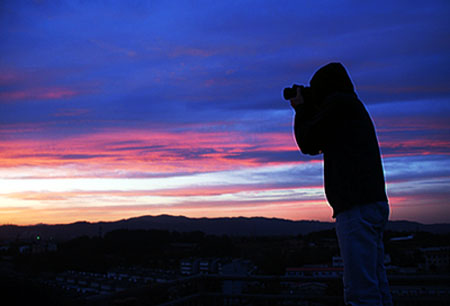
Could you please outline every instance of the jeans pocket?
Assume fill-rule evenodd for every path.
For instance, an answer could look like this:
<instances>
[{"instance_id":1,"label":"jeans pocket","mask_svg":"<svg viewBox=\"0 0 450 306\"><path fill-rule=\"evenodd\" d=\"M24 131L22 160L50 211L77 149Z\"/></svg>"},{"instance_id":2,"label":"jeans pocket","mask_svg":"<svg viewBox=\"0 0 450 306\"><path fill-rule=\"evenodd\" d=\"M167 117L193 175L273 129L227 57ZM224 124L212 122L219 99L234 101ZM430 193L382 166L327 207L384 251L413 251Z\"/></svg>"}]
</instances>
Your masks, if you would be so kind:
<instances>
[{"instance_id":1,"label":"jeans pocket","mask_svg":"<svg viewBox=\"0 0 450 306\"><path fill-rule=\"evenodd\" d=\"M382 227L385 223L389 212L388 207L386 211L386 203L380 202L374 202L376 203L365 204L360 206L361 218L365 221L374 226L378 226Z\"/></svg>"},{"instance_id":2,"label":"jeans pocket","mask_svg":"<svg viewBox=\"0 0 450 306\"><path fill-rule=\"evenodd\" d=\"M361 220L360 212L358 208L359 207L353 207L352 209L342 212L336 217L336 230L341 233L345 235L347 235L360 230L360 218Z\"/></svg>"}]
</instances>

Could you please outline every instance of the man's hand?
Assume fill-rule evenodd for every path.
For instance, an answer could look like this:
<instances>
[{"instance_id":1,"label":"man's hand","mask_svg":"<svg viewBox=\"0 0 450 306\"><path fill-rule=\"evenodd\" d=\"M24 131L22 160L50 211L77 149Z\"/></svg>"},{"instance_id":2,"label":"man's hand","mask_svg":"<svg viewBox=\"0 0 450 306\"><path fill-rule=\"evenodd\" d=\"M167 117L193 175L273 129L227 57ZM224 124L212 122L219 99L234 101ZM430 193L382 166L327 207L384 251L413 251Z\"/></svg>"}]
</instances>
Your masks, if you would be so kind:
<instances>
[{"instance_id":1,"label":"man's hand","mask_svg":"<svg viewBox=\"0 0 450 306\"><path fill-rule=\"evenodd\" d=\"M297 95L294 99L290 99L291 106L295 109L296 109L296 107L304 103L303 97L302 97L300 88L297 88Z\"/></svg>"}]
</instances>

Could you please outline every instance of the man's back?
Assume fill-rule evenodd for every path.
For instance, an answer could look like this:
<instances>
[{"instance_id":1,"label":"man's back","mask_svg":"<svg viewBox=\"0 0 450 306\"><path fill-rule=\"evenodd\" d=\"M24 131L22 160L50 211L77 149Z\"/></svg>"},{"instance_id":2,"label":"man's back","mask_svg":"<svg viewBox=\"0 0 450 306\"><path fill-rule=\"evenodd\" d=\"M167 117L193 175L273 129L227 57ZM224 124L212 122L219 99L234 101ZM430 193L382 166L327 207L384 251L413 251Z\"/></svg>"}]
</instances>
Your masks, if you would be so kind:
<instances>
[{"instance_id":1,"label":"man's back","mask_svg":"<svg viewBox=\"0 0 450 306\"><path fill-rule=\"evenodd\" d=\"M326 132L323 150L324 160L324 171L325 191L328 201L333 208L335 215L354 206L380 201L387 201L385 189L385 183L378 142L372 121L364 106L354 94L336 94L329 97L329 102L338 105L334 108L333 115L334 119L324 123Z\"/></svg>"},{"instance_id":2,"label":"man's back","mask_svg":"<svg viewBox=\"0 0 450 306\"><path fill-rule=\"evenodd\" d=\"M296 109L295 134L297 142L303 153L315 155L322 151L324 155L324 169L325 191L329 203L333 208L335 217L339 212L347 210L354 206L379 201L387 201L383 171L378 143L373 123L366 109L354 92L350 79L341 65L330 72L324 71L314 76L311 82L311 89L316 91L323 90L316 94L316 101L309 102L317 104L315 109L308 105L301 105ZM330 84L330 73L335 78L339 77L338 81ZM331 89L322 94L325 87Z\"/></svg>"}]
</instances>

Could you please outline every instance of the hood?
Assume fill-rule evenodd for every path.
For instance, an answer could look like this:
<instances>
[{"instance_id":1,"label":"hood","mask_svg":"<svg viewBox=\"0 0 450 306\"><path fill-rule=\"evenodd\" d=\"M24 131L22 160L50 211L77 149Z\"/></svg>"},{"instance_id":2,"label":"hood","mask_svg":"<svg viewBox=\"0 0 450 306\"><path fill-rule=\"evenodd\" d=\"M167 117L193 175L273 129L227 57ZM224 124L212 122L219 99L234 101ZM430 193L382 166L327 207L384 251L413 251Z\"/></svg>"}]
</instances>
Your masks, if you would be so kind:
<instances>
[{"instance_id":1,"label":"hood","mask_svg":"<svg viewBox=\"0 0 450 306\"><path fill-rule=\"evenodd\" d=\"M318 70L313 76L310 82L311 92L312 90L313 99L319 104L321 104L325 98L332 94L337 92L350 93L354 93L354 87L352 82L344 66L340 63L329 63Z\"/></svg>"}]
</instances>

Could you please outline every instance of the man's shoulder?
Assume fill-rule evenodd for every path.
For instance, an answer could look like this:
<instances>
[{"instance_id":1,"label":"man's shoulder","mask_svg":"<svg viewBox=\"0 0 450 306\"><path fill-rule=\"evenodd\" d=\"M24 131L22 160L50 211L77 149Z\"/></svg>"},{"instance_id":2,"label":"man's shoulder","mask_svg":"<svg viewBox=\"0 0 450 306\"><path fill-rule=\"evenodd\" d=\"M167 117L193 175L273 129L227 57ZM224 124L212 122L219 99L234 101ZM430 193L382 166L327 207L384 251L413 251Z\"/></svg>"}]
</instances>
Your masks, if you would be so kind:
<instances>
[{"instance_id":1,"label":"man's shoulder","mask_svg":"<svg viewBox=\"0 0 450 306\"><path fill-rule=\"evenodd\" d=\"M339 112L347 112L353 114L358 113L362 113L366 112L366 108L363 102L359 98L356 94L348 93L336 93L335 95L331 96L328 102L331 107L332 108Z\"/></svg>"},{"instance_id":2,"label":"man's shoulder","mask_svg":"<svg viewBox=\"0 0 450 306\"><path fill-rule=\"evenodd\" d=\"M348 105L355 104L363 104L355 93L348 93L338 92L329 96L325 101L325 103L333 103L350 104Z\"/></svg>"}]
</instances>

